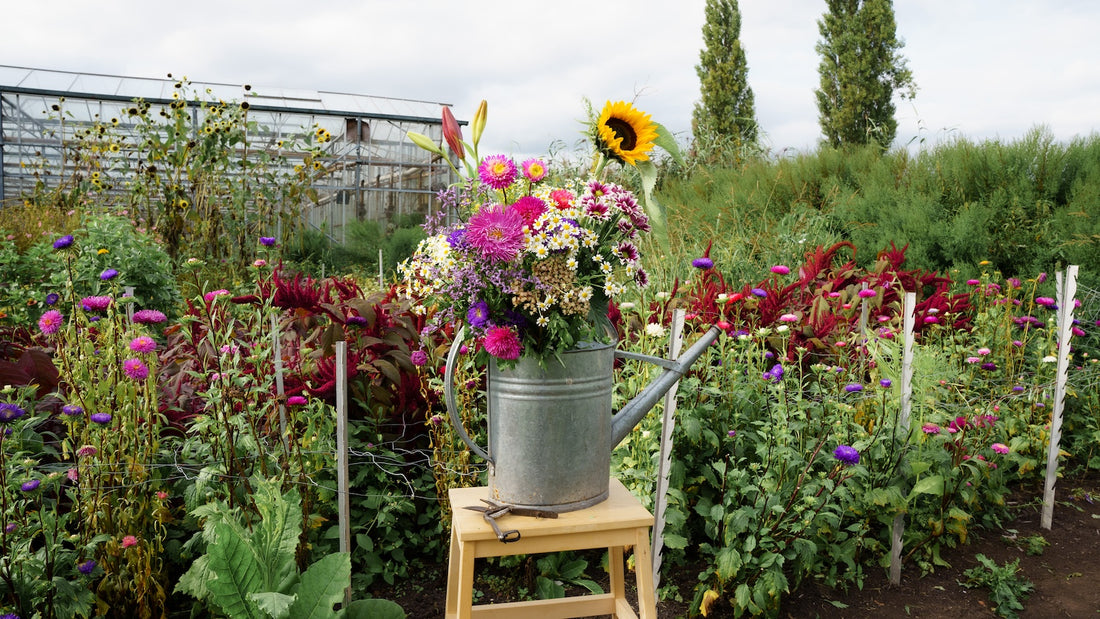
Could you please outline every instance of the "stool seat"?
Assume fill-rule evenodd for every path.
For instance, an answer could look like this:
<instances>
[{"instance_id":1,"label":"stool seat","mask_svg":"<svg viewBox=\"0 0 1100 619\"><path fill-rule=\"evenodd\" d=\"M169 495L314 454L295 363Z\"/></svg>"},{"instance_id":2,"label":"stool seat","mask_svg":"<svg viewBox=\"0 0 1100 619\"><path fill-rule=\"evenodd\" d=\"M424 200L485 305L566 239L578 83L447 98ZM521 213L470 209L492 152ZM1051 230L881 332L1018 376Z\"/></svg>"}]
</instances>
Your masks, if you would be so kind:
<instances>
[{"instance_id":1,"label":"stool seat","mask_svg":"<svg viewBox=\"0 0 1100 619\"><path fill-rule=\"evenodd\" d=\"M618 618L657 619L649 534L654 518L618 479L611 478L608 500L582 510L560 513L557 518L536 518L507 514L497 519L502 530L516 529L522 534L518 541L507 544L499 541L493 529L480 512L465 509L466 506L485 506L481 499L488 498L488 487L456 488L449 491L452 519L446 611L447 619L492 618L507 619L547 619L610 615ZM610 592L605 594L498 604L473 605L474 559L479 558L590 549L609 548ZM624 550L634 548L639 614L634 612L625 596L624 567Z\"/></svg>"}]
</instances>

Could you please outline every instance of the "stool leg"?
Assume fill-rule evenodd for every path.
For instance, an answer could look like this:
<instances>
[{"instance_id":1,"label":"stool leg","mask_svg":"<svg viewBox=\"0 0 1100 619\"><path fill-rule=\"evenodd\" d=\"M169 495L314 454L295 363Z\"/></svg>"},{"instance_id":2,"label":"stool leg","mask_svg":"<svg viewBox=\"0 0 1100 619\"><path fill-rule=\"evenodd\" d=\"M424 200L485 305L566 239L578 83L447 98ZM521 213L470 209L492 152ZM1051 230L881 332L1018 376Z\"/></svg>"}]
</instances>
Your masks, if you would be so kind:
<instances>
[{"instance_id":1,"label":"stool leg","mask_svg":"<svg viewBox=\"0 0 1100 619\"><path fill-rule=\"evenodd\" d=\"M608 547L609 557L608 565L609 569L609 591L616 600L625 600L624 555L624 550L622 546Z\"/></svg>"},{"instance_id":2,"label":"stool leg","mask_svg":"<svg viewBox=\"0 0 1100 619\"><path fill-rule=\"evenodd\" d=\"M635 568L637 583L639 614L640 619L657 619L652 562L648 527L639 527L636 531L636 541L634 546Z\"/></svg>"},{"instance_id":3,"label":"stool leg","mask_svg":"<svg viewBox=\"0 0 1100 619\"><path fill-rule=\"evenodd\" d=\"M461 548L456 533L452 527L449 552L447 596L446 598L445 615L447 619L457 618L458 614L458 592L461 586L460 580L460 560Z\"/></svg>"}]
</instances>

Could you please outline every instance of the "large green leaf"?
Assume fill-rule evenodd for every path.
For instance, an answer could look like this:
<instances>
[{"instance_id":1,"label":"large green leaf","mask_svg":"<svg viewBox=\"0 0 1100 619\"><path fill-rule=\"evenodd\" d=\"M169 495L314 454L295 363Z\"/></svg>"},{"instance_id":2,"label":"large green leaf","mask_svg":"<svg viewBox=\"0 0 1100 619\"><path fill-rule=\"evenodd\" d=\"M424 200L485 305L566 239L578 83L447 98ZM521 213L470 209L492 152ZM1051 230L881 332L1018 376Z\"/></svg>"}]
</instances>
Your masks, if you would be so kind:
<instances>
[{"instance_id":1,"label":"large green leaf","mask_svg":"<svg viewBox=\"0 0 1100 619\"><path fill-rule=\"evenodd\" d=\"M345 619L406 619L406 614L400 606L396 603L388 600L380 599L354 600L349 606L346 614Z\"/></svg>"},{"instance_id":2,"label":"large green leaf","mask_svg":"<svg viewBox=\"0 0 1100 619\"><path fill-rule=\"evenodd\" d=\"M328 555L314 563L302 574L296 600L289 609L289 619L308 619L334 616L333 606L343 601L345 589L350 585L350 554L345 552Z\"/></svg>"},{"instance_id":3,"label":"large green leaf","mask_svg":"<svg viewBox=\"0 0 1100 619\"><path fill-rule=\"evenodd\" d=\"M249 594L260 591L263 579L260 568L246 541L231 527L220 522L215 528L216 541L207 548L208 568L215 578L207 583L212 600L224 613L235 618L257 618L261 617L253 602L249 601Z\"/></svg>"},{"instance_id":4,"label":"large green leaf","mask_svg":"<svg viewBox=\"0 0 1100 619\"><path fill-rule=\"evenodd\" d=\"M657 137L654 141L654 144L669 153L678 164L685 165L680 152L678 145L672 133L660 123L655 123L657 130Z\"/></svg>"},{"instance_id":5,"label":"large green leaf","mask_svg":"<svg viewBox=\"0 0 1100 619\"><path fill-rule=\"evenodd\" d=\"M251 539L251 548L262 571L263 585L259 590L289 593L288 588L296 579L295 552L301 530L301 499L297 489L293 488L284 494L274 480L254 481L254 500L261 519L254 529Z\"/></svg>"},{"instance_id":6,"label":"large green leaf","mask_svg":"<svg viewBox=\"0 0 1100 619\"><path fill-rule=\"evenodd\" d=\"M200 600L205 599L209 594L207 584L213 577L208 568L208 557L204 555L199 557L193 562L191 566L180 578L175 588L175 592L179 592L188 594Z\"/></svg>"},{"instance_id":7,"label":"large green leaf","mask_svg":"<svg viewBox=\"0 0 1100 619\"><path fill-rule=\"evenodd\" d=\"M942 475L933 475L921 479L915 483L910 493L910 498L920 494L942 495L944 490L944 480Z\"/></svg>"},{"instance_id":8,"label":"large green leaf","mask_svg":"<svg viewBox=\"0 0 1100 619\"><path fill-rule=\"evenodd\" d=\"M254 593L249 596L252 601L256 603L257 607L273 619L283 619L287 616L290 606L295 601L295 596L274 592L263 592L261 593Z\"/></svg>"}]
</instances>

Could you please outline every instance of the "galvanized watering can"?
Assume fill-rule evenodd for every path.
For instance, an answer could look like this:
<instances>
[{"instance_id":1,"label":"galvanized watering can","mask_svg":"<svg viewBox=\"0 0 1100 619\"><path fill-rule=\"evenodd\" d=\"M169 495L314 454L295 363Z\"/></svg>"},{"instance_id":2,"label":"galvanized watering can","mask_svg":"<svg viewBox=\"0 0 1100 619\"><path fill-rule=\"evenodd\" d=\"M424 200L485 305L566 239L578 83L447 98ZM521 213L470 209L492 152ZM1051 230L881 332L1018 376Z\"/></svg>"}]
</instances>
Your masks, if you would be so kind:
<instances>
[{"instance_id":1,"label":"galvanized watering can","mask_svg":"<svg viewBox=\"0 0 1100 619\"><path fill-rule=\"evenodd\" d=\"M611 450L621 442L722 331L714 326L675 361L616 350L613 344L586 344L561 355L561 364L552 358L542 368L536 360L521 358L514 368L504 369L490 363L487 385L488 450L476 444L464 429L455 402L453 370L459 346L452 346L445 370L445 402L457 433L471 450L487 461L490 498L513 506L555 512L573 511L600 503L608 497ZM615 357L637 359L660 365L664 371L617 413L612 412L613 369ZM464 333L460 330L455 339L460 342Z\"/></svg>"}]
</instances>

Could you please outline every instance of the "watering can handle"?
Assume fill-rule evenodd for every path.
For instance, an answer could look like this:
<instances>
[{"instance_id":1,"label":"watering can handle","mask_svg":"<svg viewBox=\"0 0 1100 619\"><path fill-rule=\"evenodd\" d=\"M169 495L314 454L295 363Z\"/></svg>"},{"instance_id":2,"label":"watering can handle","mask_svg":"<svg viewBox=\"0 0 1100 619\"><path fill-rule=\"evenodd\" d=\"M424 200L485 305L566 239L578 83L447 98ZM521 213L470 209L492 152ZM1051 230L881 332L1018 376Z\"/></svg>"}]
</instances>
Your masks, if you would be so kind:
<instances>
[{"instance_id":1,"label":"watering can handle","mask_svg":"<svg viewBox=\"0 0 1100 619\"><path fill-rule=\"evenodd\" d=\"M466 431L458 413L454 390L454 370L457 354L461 348L460 343L463 339L465 327L459 329L455 336L446 361L444 383L444 393L445 401L451 421L460 438L472 451L485 460L491 463L492 459L485 450L474 442Z\"/></svg>"}]
</instances>

